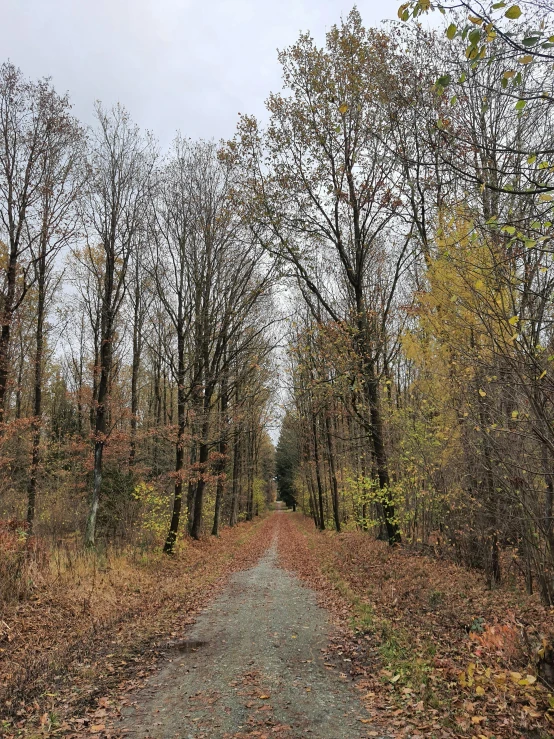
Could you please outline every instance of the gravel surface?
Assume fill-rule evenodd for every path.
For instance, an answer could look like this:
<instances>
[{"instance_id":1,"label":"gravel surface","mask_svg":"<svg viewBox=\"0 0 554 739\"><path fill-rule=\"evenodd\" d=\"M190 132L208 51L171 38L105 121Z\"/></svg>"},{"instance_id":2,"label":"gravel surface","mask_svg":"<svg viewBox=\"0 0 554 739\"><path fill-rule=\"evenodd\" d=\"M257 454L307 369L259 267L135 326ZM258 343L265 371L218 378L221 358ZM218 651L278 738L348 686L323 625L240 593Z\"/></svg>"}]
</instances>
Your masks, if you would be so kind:
<instances>
[{"instance_id":1,"label":"gravel surface","mask_svg":"<svg viewBox=\"0 0 554 739\"><path fill-rule=\"evenodd\" d=\"M277 566L277 549L275 541L256 566L233 576L225 589L200 616L185 638L190 642L173 648L166 664L148 680L144 688L130 698L130 705L124 708L119 728L134 739L236 738L249 736L286 738L351 739L377 735L367 723L367 715L353 687L333 669L325 666L322 656L331 627L326 611L318 606L314 592L302 585L296 577Z\"/></svg>"}]
</instances>

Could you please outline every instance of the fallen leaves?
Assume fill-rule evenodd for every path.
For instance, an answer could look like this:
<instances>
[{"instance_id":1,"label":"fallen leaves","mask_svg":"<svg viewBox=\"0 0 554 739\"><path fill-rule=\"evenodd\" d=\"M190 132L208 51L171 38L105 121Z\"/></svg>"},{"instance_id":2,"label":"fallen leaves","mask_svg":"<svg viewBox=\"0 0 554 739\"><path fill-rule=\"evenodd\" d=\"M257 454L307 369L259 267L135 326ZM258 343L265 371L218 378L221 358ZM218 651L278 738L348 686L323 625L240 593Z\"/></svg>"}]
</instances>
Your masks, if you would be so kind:
<instances>
[{"instance_id":1,"label":"fallen leaves","mask_svg":"<svg viewBox=\"0 0 554 739\"><path fill-rule=\"evenodd\" d=\"M196 543L187 541L181 554L173 558L153 554L148 562L120 558L110 561L110 572L97 574L96 589L92 590L83 568L76 571L83 583L58 577L52 583L45 579L36 599L18 604L4 614L2 629L11 636L2 644L9 647L0 652L0 703L5 719L2 729L5 737L19 735L28 727L40 725L43 734L59 735L49 716L55 715L73 736L82 736L84 730L95 736L106 734L109 718L117 713L112 696L125 676L130 687L141 684L163 653L163 646L194 620L194 614L223 583L222 578L257 561L271 541L274 523L268 518L221 531L219 539L210 538ZM82 591L86 591L85 605L78 607L79 598L83 604ZM38 700L27 700L30 694L42 695Z\"/></svg>"},{"instance_id":2,"label":"fallen leaves","mask_svg":"<svg viewBox=\"0 0 554 739\"><path fill-rule=\"evenodd\" d=\"M463 736L510 739L535 731L549 736L554 725L554 698L534 674L532 657L522 634L540 644L540 634L551 634L541 644L546 653L552 640L553 614L536 599L514 588L488 590L479 574L399 547L392 549L362 533L316 532L311 521L299 515L287 518L288 530L279 554L284 565L296 572L320 593L321 600L335 615L336 634L325 654L325 666L345 669L344 658L352 659L348 674L364 692L364 701L378 734L397 737L416 736L459 737Z\"/></svg>"}]
</instances>

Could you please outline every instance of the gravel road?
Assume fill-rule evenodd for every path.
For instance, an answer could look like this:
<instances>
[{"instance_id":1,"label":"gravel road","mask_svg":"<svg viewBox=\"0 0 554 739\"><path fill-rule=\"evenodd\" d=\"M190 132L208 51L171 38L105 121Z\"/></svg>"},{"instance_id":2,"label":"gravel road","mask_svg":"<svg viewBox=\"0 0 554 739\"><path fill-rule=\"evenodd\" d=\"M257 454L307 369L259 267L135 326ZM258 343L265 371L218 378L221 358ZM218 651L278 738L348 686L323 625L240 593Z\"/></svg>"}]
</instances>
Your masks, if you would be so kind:
<instances>
[{"instance_id":1,"label":"gravel road","mask_svg":"<svg viewBox=\"0 0 554 739\"><path fill-rule=\"evenodd\" d=\"M224 590L201 615L185 636L186 642L173 648L163 668L152 676L141 691L130 697L130 705L124 708L119 729L134 739L240 738L244 737L279 738L355 739L377 735L367 723L367 716L354 688L333 669L325 666L322 655L331 626L326 612L318 606L315 594L292 575L277 565L277 547L275 541L256 566L233 576Z\"/></svg>"}]
</instances>

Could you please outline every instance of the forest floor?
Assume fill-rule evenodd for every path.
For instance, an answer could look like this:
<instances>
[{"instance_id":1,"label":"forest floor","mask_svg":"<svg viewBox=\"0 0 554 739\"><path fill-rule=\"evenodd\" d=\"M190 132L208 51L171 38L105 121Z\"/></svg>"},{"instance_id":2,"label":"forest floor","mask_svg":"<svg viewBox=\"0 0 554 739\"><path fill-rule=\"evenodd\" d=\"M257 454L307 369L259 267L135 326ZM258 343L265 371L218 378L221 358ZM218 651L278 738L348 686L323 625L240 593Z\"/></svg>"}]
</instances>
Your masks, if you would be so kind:
<instances>
[{"instance_id":1,"label":"forest floor","mask_svg":"<svg viewBox=\"0 0 554 739\"><path fill-rule=\"evenodd\" d=\"M342 739L372 737L399 739L469 737L477 739L541 739L554 736L554 702L539 664L542 640L552 639L553 613L514 586L488 591L477 573L400 548L392 549L362 533L316 532L311 521L300 514L279 511L263 519L224 531L220 539L187 544L174 560L160 559L125 572L126 589L114 571L109 581L97 584L86 604L72 602L62 581L48 585L1 617L11 637L0 644L1 704L7 711L0 728L2 737L126 737L140 739L227 737Z\"/></svg>"},{"instance_id":2,"label":"forest floor","mask_svg":"<svg viewBox=\"0 0 554 739\"><path fill-rule=\"evenodd\" d=\"M543 607L536 596L527 596L518 581L507 577L504 586L489 590L481 573L402 547L391 547L360 532L317 532L309 519L300 515L290 517L281 562L320 593L320 602L335 614L338 627L327 650L350 660L345 671L355 681L368 711L374 737L386 732L396 738L429 737L433 739L468 737L475 739L546 739L554 736L554 608Z\"/></svg>"}]
</instances>

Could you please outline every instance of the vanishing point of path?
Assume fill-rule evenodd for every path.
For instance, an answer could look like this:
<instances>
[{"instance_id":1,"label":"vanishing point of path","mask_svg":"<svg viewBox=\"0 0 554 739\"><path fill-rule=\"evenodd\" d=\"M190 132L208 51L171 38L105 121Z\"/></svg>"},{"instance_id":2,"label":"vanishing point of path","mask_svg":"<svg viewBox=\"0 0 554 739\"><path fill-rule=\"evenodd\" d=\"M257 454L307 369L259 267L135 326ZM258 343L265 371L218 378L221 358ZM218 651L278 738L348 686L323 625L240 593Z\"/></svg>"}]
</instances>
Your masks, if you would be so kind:
<instances>
[{"instance_id":1,"label":"vanishing point of path","mask_svg":"<svg viewBox=\"0 0 554 739\"><path fill-rule=\"evenodd\" d=\"M277 545L275 541L255 567L233 575L225 589L200 615L181 646L182 650L174 649L170 660L148 681L143 689L131 696L119 727L128 737L140 739L236 738L252 736L285 739L356 739L368 736L367 715L353 688L333 670L325 667L323 655L331 627L326 611L317 604L315 593L277 564ZM285 511L273 515L286 516Z\"/></svg>"}]
</instances>

